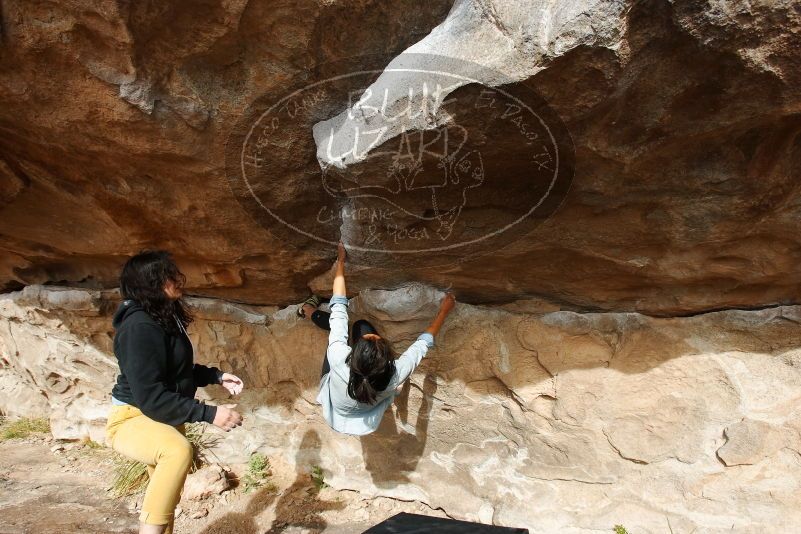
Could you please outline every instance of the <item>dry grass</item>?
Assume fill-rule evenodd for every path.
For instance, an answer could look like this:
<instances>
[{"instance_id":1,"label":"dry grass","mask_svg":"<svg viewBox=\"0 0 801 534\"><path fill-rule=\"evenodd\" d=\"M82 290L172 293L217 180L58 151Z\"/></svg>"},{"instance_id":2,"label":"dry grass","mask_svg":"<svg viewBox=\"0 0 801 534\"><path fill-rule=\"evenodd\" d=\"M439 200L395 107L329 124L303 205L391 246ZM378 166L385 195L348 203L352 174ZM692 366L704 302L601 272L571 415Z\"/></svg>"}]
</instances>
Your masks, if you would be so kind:
<instances>
[{"instance_id":1,"label":"dry grass","mask_svg":"<svg viewBox=\"0 0 801 534\"><path fill-rule=\"evenodd\" d=\"M149 475L147 470L147 466L143 463L131 460L116 453L114 460L114 478L111 486L109 490L114 497L122 497L138 493L144 490L149 480Z\"/></svg>"},{"instance_id":2,"label":"dry grass","mask_svg":"<svg viewBox=\"0 0 801 534\"><path fill-rule=\"evenodd\" d=\"M0 422L0 440L16 439L21 438L25 438L33 434L50 433L50 427L48 419L44 418L22 418L14 420L3 418Z\"/></svg>"},{"instance_id":3,"label":"dry grass","mask_svg":"<svg viewBox=\"0 0 801 534\"><path fill-rule=\"evenodd\" d=\"M114 465L114 478L109 491L115 497L122 497L142 492L146 487L149 480L149 475L145 464L125 457L115 452ZM189 472L194 472L208 461L207 455L212 454L210 449L216 445L220 438L218 436L205 433L205 425L201 423L188 423L186 427L186 437L193 446L194 453L192 466Z\"/></svg>"}]
</instances>

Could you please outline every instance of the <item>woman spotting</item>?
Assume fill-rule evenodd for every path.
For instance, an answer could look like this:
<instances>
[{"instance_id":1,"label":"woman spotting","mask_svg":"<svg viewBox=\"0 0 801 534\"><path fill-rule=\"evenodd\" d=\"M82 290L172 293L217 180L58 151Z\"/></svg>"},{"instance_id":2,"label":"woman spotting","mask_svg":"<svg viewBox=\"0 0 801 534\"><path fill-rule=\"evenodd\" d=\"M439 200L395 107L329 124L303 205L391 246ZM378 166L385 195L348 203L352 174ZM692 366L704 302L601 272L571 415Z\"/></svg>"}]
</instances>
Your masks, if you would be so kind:
<instances>
[{"instance_id":1,"label":"woman spotting","mask_svg":"<svg viewBox=\"0 0 801 534\"><path fill-rule=\"evenodd\" d=\"M193 448L185 436L184 423L204 421L227 431L243 423L240 414L228 407L205 405L194 398L196 389L210 384L221 384L233 395L242 392L243 382L237 377L193 362L193 348L185 328L193 321L181 298L185 278L166 251L145 251L127 260L120 278L120 290L124 299L114 316L114 353L118 360L120 371L112 391L112 406L107 425L107 441L114 450L127 457L147 465L150 478L143 501L140 517L140 534L159 534L172 532L175 508L179 501L186 476L192 464Z\"/></svg>"}]
</instances>

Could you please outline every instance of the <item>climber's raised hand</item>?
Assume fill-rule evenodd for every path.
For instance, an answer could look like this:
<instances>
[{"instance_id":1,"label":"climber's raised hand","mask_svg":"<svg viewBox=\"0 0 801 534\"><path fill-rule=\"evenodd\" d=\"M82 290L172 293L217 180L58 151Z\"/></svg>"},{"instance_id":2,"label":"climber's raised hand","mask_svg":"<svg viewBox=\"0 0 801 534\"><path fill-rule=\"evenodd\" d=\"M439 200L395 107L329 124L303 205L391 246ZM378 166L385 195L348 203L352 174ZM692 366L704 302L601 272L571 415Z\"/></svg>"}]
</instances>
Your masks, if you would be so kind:
<instances>
[{"instance_id":1,"label":"climber's raised hand","mask_svg":"<svg viewBox=\"0 0 801 534\"><path fill-rule=\"evenodd\" d=\"M337 262L340 263L344 263L347 255L346 250L344 245L341 240L338 244Z\"/></svg>"},{"instance_id":2,"label":"climber's raised hand","mask_svg":"<svg viewBox=\"0 0 801 534\"><path fill-rule=\"evenodd\" d=\"M449 291L441 300L439 310L437 315L425 331L435 336L436 336L449 313L450 313L455 306L455 296Z\"/></svg>"},{"instance_id":3,"label":"climber's raised hand","mask_svg":"<svg viewBox=\"0 0 801 534\"><path fill-rule=\"evenodd\" d=\"M344 244L340 241L338 245L338 250L335 274L333 284L333 295L335 296L339 295L344 296L346 295L345 273L345 264L346 252Z\"/></svg>"},{"instance_id":4,"label":"climber's raised hand","mask_svg":"<svg viewBox=\"0 0 801 534\"><path fill-rule=\"evenodd\" d=\"M440 311L444 311L445 314L448 314L455 306L456 301L453 292L449 292L441 299L440 306Z\"/></svg>"}]
</instances>

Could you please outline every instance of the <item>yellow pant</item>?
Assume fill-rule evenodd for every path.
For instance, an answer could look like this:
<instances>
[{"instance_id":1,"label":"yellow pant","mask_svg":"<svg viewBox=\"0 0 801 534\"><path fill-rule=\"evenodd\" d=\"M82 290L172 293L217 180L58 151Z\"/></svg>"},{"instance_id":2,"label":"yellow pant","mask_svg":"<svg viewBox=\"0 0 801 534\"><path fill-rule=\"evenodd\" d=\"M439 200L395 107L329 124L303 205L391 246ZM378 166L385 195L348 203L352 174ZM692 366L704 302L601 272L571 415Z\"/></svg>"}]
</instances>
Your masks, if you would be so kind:
<instances>
[{"instance_id":1,"label":"yellow pant","mask_svg":"<svg viewBox=\"0 0 801 534\"><path fill-rule=\"evenodd\" d=\"M150 478L145 495L139 521L155 525L169 525L166 532L171 533L174 517L174 511L180 499L185 480L192 464L193 448L184 435L184 425L176 427L157 422L143 415L139 409L132 406L113 406L109 415L106 431L107 442L113 449L122 455L147 465Z\"/></svg>"}]
</instances>

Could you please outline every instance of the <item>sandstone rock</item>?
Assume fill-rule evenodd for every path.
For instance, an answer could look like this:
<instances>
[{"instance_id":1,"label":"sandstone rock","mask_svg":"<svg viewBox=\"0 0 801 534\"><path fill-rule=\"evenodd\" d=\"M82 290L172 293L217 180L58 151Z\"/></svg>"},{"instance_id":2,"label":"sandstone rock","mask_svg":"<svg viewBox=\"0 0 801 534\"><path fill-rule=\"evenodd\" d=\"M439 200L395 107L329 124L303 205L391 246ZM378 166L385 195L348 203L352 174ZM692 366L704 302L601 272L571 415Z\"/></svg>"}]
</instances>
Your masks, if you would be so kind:
<instances>
[{"instance_id":1,"label":"sandstone rock","mask_svg":"<svg viewBox=\"0 0 801 534\"><path fill-rule=\"evenodd\" d=\"M326 333L294 315L293 308L261 312L268 320L227 322L219 311L229 304L199 298L192 301L197 319L190 329L199 360L239 373L247 386L237 405L245 417L244 426L224 436L214 452L225 464L243 463L257 449L276 463L294 465L305 477L311 465L321 466L331 487L408 501L415 500L459 518L530 527L533 532L604 531L621 522L631 531L662 532L668 520L674 532L755 531L769 524L778 531L792 531L799 522L801 472L797 459L801 444L801 349L801 307L786 306L754 311L722 311L681 318L655 318L633 313L524 312L459 304L404 393L386 415L378 432L363 438L341 436L328 429L314 403ZM25 377L28 389L47 392L53 409L64 403L74 409L55 413L54 432L95 425L96 411L76 398L96 398L98 407L106 406L114 371L112 355L89 347L100 334L107 336L114 294L98 294L98 316L89 321L90 312L52 307L46 311L26 301L23 293L11 293L0 302L2 347L17 347L8 370ZM367 318L401 351L425 325L439 292L429 287L411 286L392 291L369 291L351 300L352 319ZM85 366L105 369L104 379L81 380L61 394L50 393L47 370L60 367L62 376L81 377ZM231 398L216 385L202 392L214 402L227 404ZM41 339L69 339L79 346L66 351ZM47 293L59 288L38 288L41 298L51 301ZM8 400L0 388L0 411Z\"/></svg>"},{"instance_id":2,"label":"sandstone rock","mask_svg":"<svg viewBox=\"0 0 801 534\"><path fill-rule=\"evenodd\" d=\"M556 57L562 56L579 47L604 48L612 49L621 47L626 2L602 0L585 3L565 3L557 7L545 6L538 0L517 2L457 0L446 19L427 36L410 47L392 61L352 107L331 118L313 125L318 159L322 167L335 166L342 168L362 161L353 149L355 128L380 130L380 136L370 142L378 146L406 131L431 129L431 122L448 121L447 117L437 117L442 111L441 106L451 93L468 84L477 82L490 87L517 82L530 78ZM433 88L438 84L446 88L437 98L429 113L411 117L411 121L399 121L369 112L382 107L404 109L413 98L408 91L410 77L423 78L431 68L427 63L431 55L446 57L426 82ZM460 73L466 78L457 83L439 73ZM487 54L487 49L495 50L493 54Z\"/></svg>"},{"instance_id":3,"label":"sandstone rock","mask_svg":"<svg viewBox=\"0 0 801 534\"><path fill-rule=\"evenodd\" d=\"M38 417L48 414L51 409L46 396L36 388L31 388L24 376L19 375L18 371L10 368L11 360L0 355L0 395L3 415L12 416L23 416ZM1 347L0 354L4 355L8 349Z\"/></svg>"},{"instance_id":4,"label":"sandstone rock","mask_svg":"<svg viewBox=\"0 0 801 534\"><path fill-rule=\"evenodd\" d=\"M0 295L0 314L3 318L0 328L0 356L4 380L0 381L0 397L4 403L3 411L28 416L37 416L48 412L51 416L51 430L57 439L81 439L88 437L102 444L110 390L104 391L114 383L116 363L108 351L112 348L107 314L113 305L113 294L59 289L29 288L13 296ZM52 316L46 309L62 309L64 320Z\"/></svg>"},{"instance_id":5,"label":"sandstone rock","mask_svg":"<svg viewBox=\"0 0 801 534\"><path fill-rule=\"evenodd\" d=\"M277 192L273 207L302 221L315 220L327 193L319 187L323 174L314 127L341 116L371 83L397 106L405 104L402 85L388 68L433 52L497 73L449 93L455 103L405 127L446 132L448 116L473 127L481 127L482 114L458 107L465 97L503 82L508 89L535 89L565 125L575 147L574 177L563 203L552 216L482 250L360 259L368 265L350 280L352 288L394 288L407 280L459 289L462 299L480 303L538 299L550 306L576 311L634 311L665 315L796 302L801 288L795 268L801 259L797 225L800 215L798 142L800 17L794 0L718 2L595 0L589 3L492 0L365 2L276 2L240 1L154 7L146 3L98 3L91 6L35 1L3 2L0 88L0 166L0 286L10 289L44 282L113 288L124 258L146 246L174 250L195 294L255 304L285 305L305 299L310 281L326 273L334 247L301 236L239 204L226 175L226 139L248 116L249 105L344 72L374 71L374 78L313 109L315 115L288 134L275 136L268 163L287 172L270 175ZM480 195L467 195L465 233L491 226L525 196L529 169L513 149L513 131L499 131L489 138L485 163L507 172L485 177ZM347 179L374 175L369 161L346 164ZM382 134L390 145L399 139L397 128Z\"/></svg>"},{"instance_id":6,"label":"sandstone rock","mask_svg":"<svg viewBox=\"0 0 801 534\"><path fill-rule=\"evenodd\" d=\"M195 472L188 475L187 477L182 496L182 500L203 500L211 496L220 494L230 488L230 483L227 478L225 471L219 465L210 465L202 468Z\"/></svg>"},{"instance_id":7,"label":"sandstone rock","mask_svg":"<svg viewBox=\"0 0 801 534\"><path fill-rule=\"evenodd\" d=\"M457 517L531 528L533 532L598 532L620 523L637 532L706 532L795 531L800 522L800 322L799 295L800 144L801 14L793 0L719 2L596 0L588 3L491 0L276 2L238 0L188 5L104 2L93 4L3 1L0 33L0 287L11 290L33 283L67 284L88 289L32 286L0 298L0 414L49 416L55 437L101 441L114 373L109 315L119 298L113 291L122 261L141 247L167 247L175 252L196 296L191 302L198 319L191 332L200 359L243 376L245 427L226 435L217 452L225 461L242 462L256 449L303 469L320 464L333 487L423 503ZM487 126L484 114L466 104L492 88L537 92L574 149L567 159L573 182L548 210L487 245L412 255L351 252L354 316L370 318L400 351L424 328L440 290L454 286L462 300L477 303L515 302L504 309L461 305L377 433L361 439L335 435L321 422L314 400L325 335L280 306L300 301L312 289L328 291L333 247L289 230L243 199L225 163L262 98L276 100L292 89L355 70L371 71L370 79L347 85L272 139L267 164L272 207L300 222L316 220L330 193L319 185L397 179L383 172L397 142L464 129L481 142L482 159L458 161L486 173L453 176L466 179L429 209L451 201L464 226L446 227L449 236L480 234L528 205L530 166L512 130ZM404 90L431 78L396 71L427 65L431 53L445 54L450 67L476 79L441 92L438 104L406 124L369 117L379 98L396 110L418 102ZM343 235L351 246L370 232L369 224L342 216L342 224L328 227L331 243ZM430 188L406 192L400 206L430 220L421 200ZM379 131L368 151L349 153L355 128ZM195 479L201 495L223 479L208 471ZM768 309L656 319L735 307ZM208 387L200 395L221 403L229 398L219 387ZM382 207L374 198L353 201L369 214ZM403 180L439 177L409 166Z\"/></svg>"}]
</instances>

